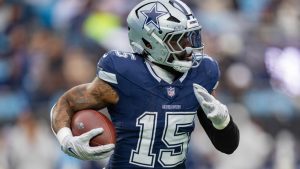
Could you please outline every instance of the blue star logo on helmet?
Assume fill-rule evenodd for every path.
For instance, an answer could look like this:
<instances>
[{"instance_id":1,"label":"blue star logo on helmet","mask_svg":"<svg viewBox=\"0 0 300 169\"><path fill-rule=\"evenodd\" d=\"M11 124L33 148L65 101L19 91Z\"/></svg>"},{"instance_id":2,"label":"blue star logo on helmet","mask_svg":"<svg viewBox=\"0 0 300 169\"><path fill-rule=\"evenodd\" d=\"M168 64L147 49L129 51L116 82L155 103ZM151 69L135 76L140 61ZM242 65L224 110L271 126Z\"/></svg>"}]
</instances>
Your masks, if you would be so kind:
<instances>
[{"instance_id":1,"label":"blue star logo on helmet","mask_svg":"<svg viewBox=\"0 0 300 169\"><path fill-rule=\"evenodd\" d=\"M159 11L158 11L157 7L157 3L155 3L153 7L149 10L145 10L140 12L146 17L144 24L149 25L151 23L157 27L159 29L160 29L159 22L158 18L168 13L169 12Z\"/></svg>"}]
</instances>

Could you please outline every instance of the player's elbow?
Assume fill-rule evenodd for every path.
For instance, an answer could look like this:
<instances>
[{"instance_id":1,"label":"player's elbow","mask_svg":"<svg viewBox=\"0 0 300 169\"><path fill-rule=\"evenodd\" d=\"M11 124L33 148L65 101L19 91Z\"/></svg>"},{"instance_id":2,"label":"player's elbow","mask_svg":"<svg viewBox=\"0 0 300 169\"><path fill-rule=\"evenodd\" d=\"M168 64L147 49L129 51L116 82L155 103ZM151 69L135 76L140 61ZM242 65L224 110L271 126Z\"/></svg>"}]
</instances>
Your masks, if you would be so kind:
<instances>
[{"instance_id":1,"label":"player's elbow","mask_svg":"<svg viewBox=\"0 0 300 169\"><path fill-rule=\"evenodd\" d=\"M214 142L213 142L216 149L223 153L227 154L231 154L235 152L234 151L238 148L239 142L239 135L234 136L236 137L231 137L231 139L226 141L222 141L218 140Z\"/></svg>"},{"instance_id":2,"label":"player's elbow","mask_svg":"<svg viewBox=\"0 0 300 169\"><path fill-rule=\"evenodd\" d=\"M237 148L232 148L223 150L220 152L222 152L229 155L234 153L234 151L238 148L236 147Z\"/></svg>"},{"instance_id":3,"label":"player's elbow","mask_svg":"<svg viewBox=\"0 0 300 169\"><path fill-rule=\"evenodd\" d=\"M227 145L222 147L223 148L218 148L218 150L224 153L229 155L234 153L234 152L238 147L239 143L239 139L236 140Z\"/></svg>"}]
</instances>

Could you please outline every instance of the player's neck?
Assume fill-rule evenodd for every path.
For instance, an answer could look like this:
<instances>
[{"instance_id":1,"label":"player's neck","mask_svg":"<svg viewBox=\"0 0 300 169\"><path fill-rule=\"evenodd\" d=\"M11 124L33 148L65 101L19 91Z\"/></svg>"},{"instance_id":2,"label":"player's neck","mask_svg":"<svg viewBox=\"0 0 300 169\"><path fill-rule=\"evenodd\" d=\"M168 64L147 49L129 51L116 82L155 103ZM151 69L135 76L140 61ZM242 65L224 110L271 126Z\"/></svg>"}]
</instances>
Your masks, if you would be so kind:
<instances>
[{"instance_id":1,"label":"player's neck","mask_svg":"<svg viewBox=\"0 0 300 169\"><path fill-rule=\"evenodd\" d=\"M183 74L176 71L169 67L165 66L165 67L162 65L158 65L154 63L149 62L151 63L150 64L152 68L156 74L158 76L165 81L170 84L174 82L176 79L182 75Z\"/></svg>"}]
</instances>

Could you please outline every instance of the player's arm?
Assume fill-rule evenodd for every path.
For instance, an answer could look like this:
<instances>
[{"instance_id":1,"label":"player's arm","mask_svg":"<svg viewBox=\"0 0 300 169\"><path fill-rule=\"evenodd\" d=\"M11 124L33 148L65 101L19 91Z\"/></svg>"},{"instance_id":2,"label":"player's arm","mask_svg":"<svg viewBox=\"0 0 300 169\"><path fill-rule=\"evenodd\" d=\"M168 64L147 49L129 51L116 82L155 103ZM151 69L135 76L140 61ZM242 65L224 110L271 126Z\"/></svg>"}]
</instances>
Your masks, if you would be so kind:
<instances>
[{"instance_id":1,"label":"player's arm","mask_svg":"<svg viewBox=\"0 0 300 169\"><path fill-rule=\"evenodd\" d=\"M55 133L60 129L64 127L70 127L71 118L75 112L86 109L93 109L98 110L104 108L109 105L117 103L118 99L118 95L112 88L112 87L102 80L96 77L91 83L83 84L72 88L66 92L60 97L55 105L52 110L52 127Z\"/></svg>"},{"instance_id":2,"label":"player's arm","mask_svg":"<svg viewBox=\"0 0 300 169\"><path fill-rule=\"evenodd\" d=\"M227 106L218 101L214 96L215 92L214 90L210 95L206 90L206 89L199 85L194 84L194 89L195 95L201 106L198 110L197 113L200 122L214 146L220 151L227 154L230 154L234 152L238 146L239 142L239 131L228 112Z\"/></svg>"},{"instance_id":3,"label":"player's arm","mask_svg":"<svg viewBox=\"0 0 300 169\"><path fill-rule=\"evenodd\" d=\"M96 160L108 157L112 152L114 145L112 144L94 147L90 147L89 144L90 139L97 135L101 134L104 130L102 128L94 129L86 133L79 136L73 136L70 127L71 118L75 112L86 109L93 109L98 110L107 106L111 104L115 104L118 100L118 96L116 92L105 82L99 78L95 78L91 83L84 84L74 87L66 92L60 97L55 105L51 111L51 126L57 138L61 145L63 151L67 154L76 158L84 160Z\"/></svg>"}]
</instances>

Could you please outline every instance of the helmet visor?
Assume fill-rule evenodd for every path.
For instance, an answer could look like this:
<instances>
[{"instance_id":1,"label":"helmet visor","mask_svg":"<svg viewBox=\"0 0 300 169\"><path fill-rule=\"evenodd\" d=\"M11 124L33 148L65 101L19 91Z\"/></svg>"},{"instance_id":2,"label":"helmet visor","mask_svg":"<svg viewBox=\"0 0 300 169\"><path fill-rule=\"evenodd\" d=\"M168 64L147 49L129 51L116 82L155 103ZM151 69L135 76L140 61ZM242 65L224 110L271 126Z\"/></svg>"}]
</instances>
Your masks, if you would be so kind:
<instances>
[{"instance_id":1,"label":"helmet visor","mask_svg":"<svg viewBox=\"0 0 300 169\"><path fill-rule=\"evenodd\" d=\"M195 49L200 49L203 47L201 35L200 30L201 32L201 28L199 28L195 29L186 31L174 32L171 33L166 36L164 41L168 48L171 54L172 53L176 53L184 51L186 47L189 47Z\"/></svg>"}]
</instances>

